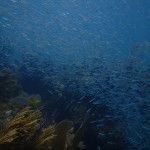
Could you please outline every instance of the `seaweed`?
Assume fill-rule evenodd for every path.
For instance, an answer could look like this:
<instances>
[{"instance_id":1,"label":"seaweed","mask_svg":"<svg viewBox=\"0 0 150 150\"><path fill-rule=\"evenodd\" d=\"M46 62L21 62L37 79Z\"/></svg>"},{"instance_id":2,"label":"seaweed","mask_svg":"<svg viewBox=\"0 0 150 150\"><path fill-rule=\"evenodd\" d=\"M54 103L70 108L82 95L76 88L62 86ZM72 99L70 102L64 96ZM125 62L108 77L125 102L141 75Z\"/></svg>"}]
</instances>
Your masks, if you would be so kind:
<instances>
[{"instance_id":1,"label":"seaweed","mask_svg":"<svg viewBox=\"0 0 150 150\"><path fill-rule=\"evenodd\" d=\"M48 126L47 128L43 129L40 135L37 139L36 142L36 147L35 145L36 149L42 150L46 150L50 148L51 147L52 139L53 139L57 136L54 134L55 129L53 125Z\"/></svg>"},{"instance_id":2,"label":"seaweed","mask_svg":"<svg viewBox=\"0 0 150 150\"><path fill-rule=\"evenodd\" d=\"M1 135L0 136L0 149L19 149L24 146L29 139L35 134L37 130L40 126L39 122L41 114L39 110L33 110L29 107L26 107L19 113L18 114L15 118L9 121L6 126L2 131Z\"/></svg>"},{"instance_id":3,"label":"seaweed","mask_svg":"<svg viewBox=\"0 0 150 150\"><path fill-rule=\"evenodd\" d=\"M39 109L35 109L31 107L25 107L11 120L9 120L5 126L0 132L0 149L3 150L26 150L30 149L31 150L75 150L79 147L84 149L84 144L80 141L83 136L83 134L85 127L85 121L83 122L74 137L73 135L74 134L70 132L73 127L73 122L68 120L65 120L56 125L50 125L46 128L42 128L41 126L42 120L42 115L40 110Z\"/></svg>"}]
</instances>

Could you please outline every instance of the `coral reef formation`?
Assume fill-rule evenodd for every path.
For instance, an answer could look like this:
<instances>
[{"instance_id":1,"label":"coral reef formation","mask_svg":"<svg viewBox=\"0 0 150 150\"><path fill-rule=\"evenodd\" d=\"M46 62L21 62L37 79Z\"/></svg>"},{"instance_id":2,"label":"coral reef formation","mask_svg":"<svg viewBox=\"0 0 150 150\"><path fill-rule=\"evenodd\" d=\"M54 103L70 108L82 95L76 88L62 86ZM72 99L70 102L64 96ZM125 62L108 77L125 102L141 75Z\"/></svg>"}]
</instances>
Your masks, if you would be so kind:
<instances>
[{"instance_id":1,"label":"coral reef formation","mask_svg":"<svg viewBox=\"0 0 150 150\"><path fill-rule=\"evenodd\" d=\"M42 115L40 109L32 109L34 108L28 106L21 110L13 119L9 120L0 132L0 149L3 150L29 150L27 149L34 150L75 150L79 148L83 148L85 147L82 141L80 140L82 139L85 127L86 121L83 121L83 122L77 131L74 135L72 131L73 127L73 122L71 121L65 120L56 125L49 125L48 127L44 128L42 126Z\"/></svg>"},{"instance_id":2,"label":"coral reef formation","mask_svg":"<svg viewBox=\"0 0 150 150\"><path fill-rule=\"evenodd\" d=\"M12 71L8 68L4 68L0 70L0 90L1 88L0 93L0 101L7 102L5 101L9 101L9 99L17 95L19 90L20 88L21 90L21 85L19 83L19 78L20 78L18 74L14 73L12 75Z\"/></svg>"}]
</instances>

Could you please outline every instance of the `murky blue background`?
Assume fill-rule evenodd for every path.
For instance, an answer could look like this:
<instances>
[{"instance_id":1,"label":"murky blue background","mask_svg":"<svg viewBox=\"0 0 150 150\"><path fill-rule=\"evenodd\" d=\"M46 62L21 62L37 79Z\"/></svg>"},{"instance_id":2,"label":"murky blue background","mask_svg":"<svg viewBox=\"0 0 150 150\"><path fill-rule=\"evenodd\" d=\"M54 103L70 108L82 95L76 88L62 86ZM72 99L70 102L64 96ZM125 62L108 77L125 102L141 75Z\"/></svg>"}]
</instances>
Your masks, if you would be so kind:
<instances>
[{"instance_id":1,"label":"murky blue background","mask_svg":"<svg viewBox=\"0 0 150 150\"><path fill-rule=\"evenodd\" d=\"M50 98L54 93L62 94L62 101L69 100L70 104L66 106L62 105L62 109L75 112L79 106L86 105L91 114L95 114L95 120L99 120L98 112L102 106L106 106L110 113L114 114L114 121L118 120L121 122L127 122L123 130L126 130L124 134L126 141L129 145L128 149L148 150L150 147L149 143L150 131L149 111L150 105L150 45L150 1L148 0L59 0L0 0L0 64L1 68L5 67L18 68L19 72L24 76L26 84L25 89L29 92L37 92L50 90ZM42 89L41 84L45 82L47 89ZM68 110L71 104L75 105L74 110ZM106 144L111 145L108 140ZM30 85L32 79L33 85Z\"/></svg>"}]
</instances>

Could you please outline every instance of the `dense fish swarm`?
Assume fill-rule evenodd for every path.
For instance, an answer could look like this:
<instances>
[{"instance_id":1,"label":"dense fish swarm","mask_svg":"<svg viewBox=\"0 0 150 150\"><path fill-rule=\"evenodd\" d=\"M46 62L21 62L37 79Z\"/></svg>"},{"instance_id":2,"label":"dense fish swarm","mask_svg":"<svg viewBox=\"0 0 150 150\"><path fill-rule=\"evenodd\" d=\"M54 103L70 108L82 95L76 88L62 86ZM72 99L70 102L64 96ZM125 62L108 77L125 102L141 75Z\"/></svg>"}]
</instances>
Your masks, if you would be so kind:
<instances>
[{"instance_id":1,"label":"dense fish swarm","mask_svg":"<svg viewBox=\"0 0 150 150\"><path fill-rule=\"evenodd\" d=\"M150 149L149 141L150 137L150 52L150 15L149 11L150 1L142 0L144 1L114 0L109 1L99 0L88 0L84 1L70 0L53 0L38 0L34 1L26 0L16 0L4 1L0 0L1 5L0 8L0 79L0 130L4 125L6 120L12 120L18 111L26 106L30 106L36 109L43 105L44 120L46 120L42 125L45 126L50 123L54 124L67 118L73 121L75 125L75 129L80 126L82 130L82 122L84 118L88 118L87 129L85 139L86 147L75 138L71 145L77 150L77 145L88 150L112 150L131 150L135 149L142 150L146 150ZM40 146L55 136L55 132L51 127L42 131L46 134L39 137L45 139L47 131L54 133L53 137L49 137L44 141L38 142ZM12 130L11 135L18 136L16 130ZM69 130L72 123L67 121ZM6 137L1 137L1 142L5 141ZM67 144L69 150L73 147L68 146L70 141ZM54 144L55 149L59 146ZM58 141L53 140L54 143Z\"/></svg>"}]
</instances>

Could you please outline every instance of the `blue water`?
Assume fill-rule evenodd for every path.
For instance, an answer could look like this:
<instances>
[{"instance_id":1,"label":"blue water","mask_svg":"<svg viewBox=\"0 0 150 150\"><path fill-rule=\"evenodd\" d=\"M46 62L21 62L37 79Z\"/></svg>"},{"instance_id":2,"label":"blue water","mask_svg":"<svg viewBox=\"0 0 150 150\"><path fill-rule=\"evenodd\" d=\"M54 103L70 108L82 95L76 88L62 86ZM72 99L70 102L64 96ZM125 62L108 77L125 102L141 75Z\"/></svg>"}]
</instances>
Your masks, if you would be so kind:
<instances>
[{"instance_id":1,"label":"blue water","mask_svg":"<svg viewBox=\"0 0 150 150\"><path fill-rule=\"evenodd\" d=\"M44 105L46 114L54 112L55 120L60 121L67 118L74 121L77 125L86 114L90 117L85 138L86 149L89 150L125 150L149 150L150 148L150 59L150 1L148 0L49 0L0 0L0 68L2 69L7 67L20 73L22 77L22 84L24 91L30 94L40 94L43 100L42 105Z\"/></svg>"}]
</instances>

